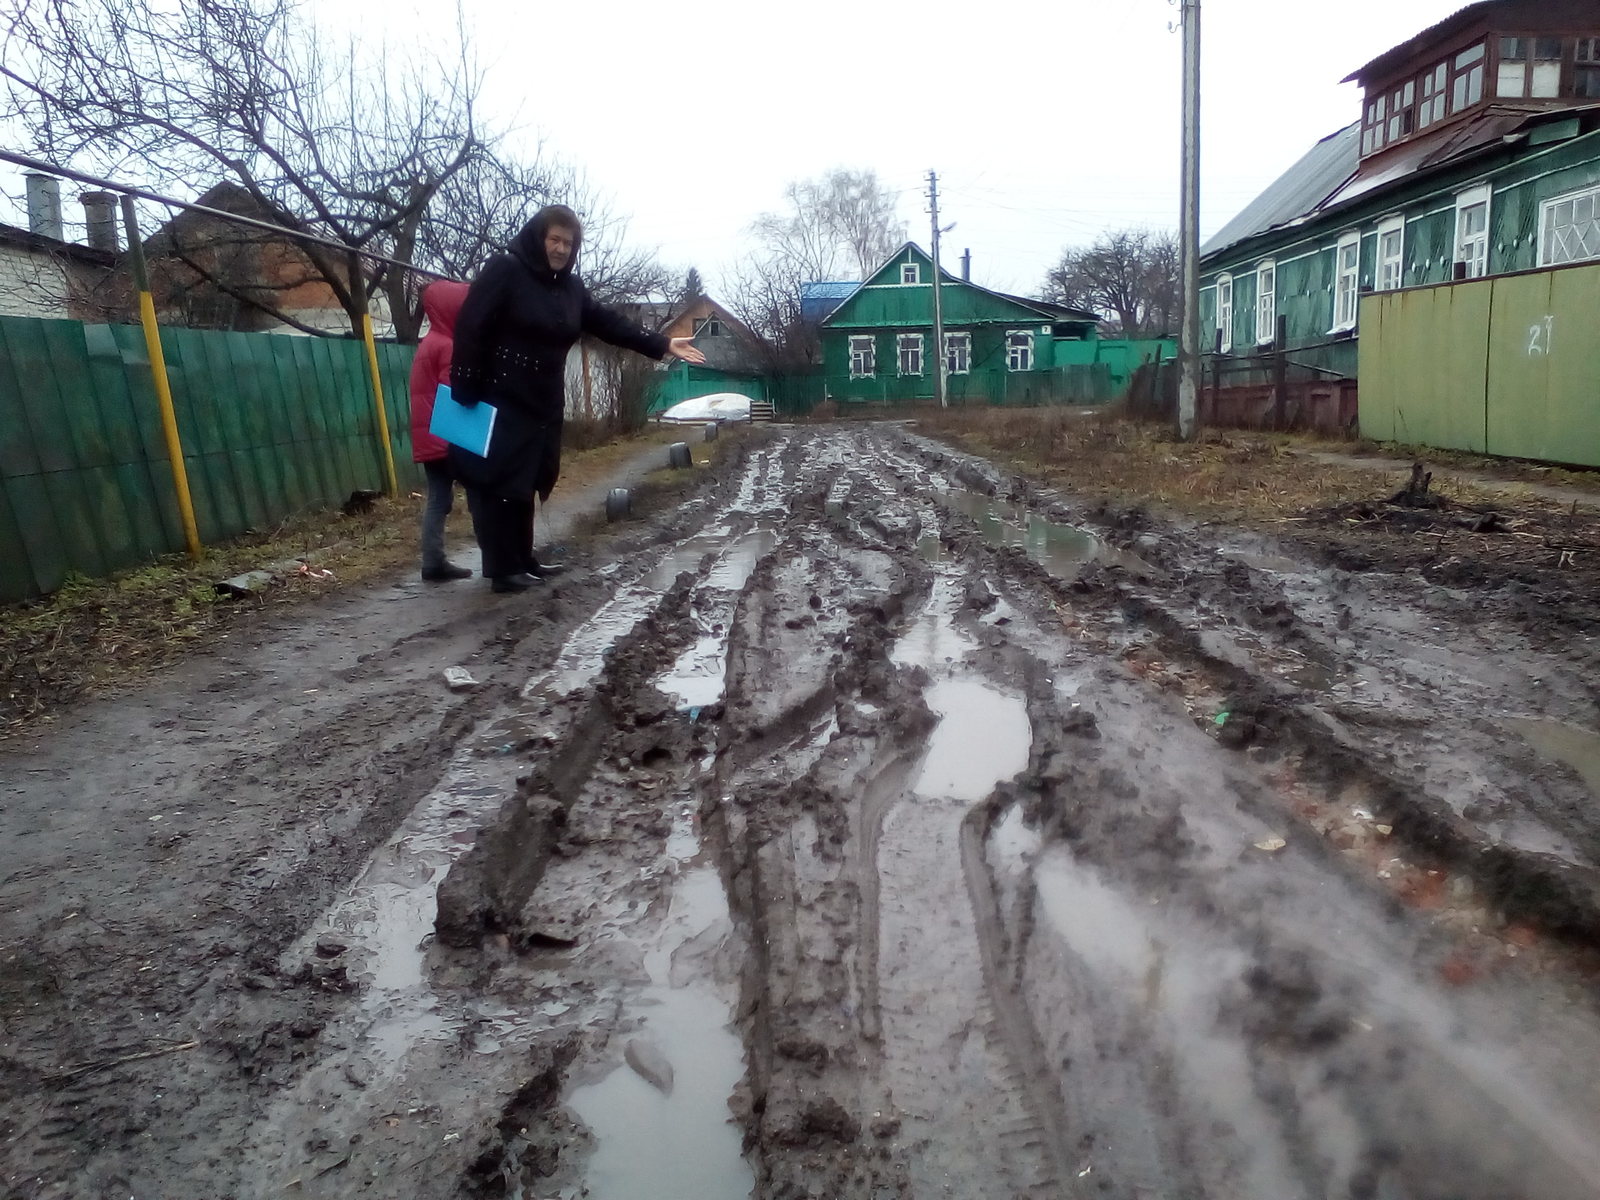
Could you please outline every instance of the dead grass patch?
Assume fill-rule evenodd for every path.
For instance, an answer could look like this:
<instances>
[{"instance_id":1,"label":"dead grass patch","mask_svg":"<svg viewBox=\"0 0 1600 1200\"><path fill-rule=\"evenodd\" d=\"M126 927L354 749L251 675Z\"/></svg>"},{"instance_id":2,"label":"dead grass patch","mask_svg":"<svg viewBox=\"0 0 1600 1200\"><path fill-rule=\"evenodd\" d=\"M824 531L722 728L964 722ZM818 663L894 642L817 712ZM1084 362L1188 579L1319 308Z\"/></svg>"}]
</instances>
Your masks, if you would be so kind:
<instances>
[{"instance_id":1,"label":"dead grass patch","mask_svg":"<svg viewBox=\"0 0 1600 1200\"><path fill-rule=\"evenodd\" d=\"M957 410L919 414L918 427L1054 485L1080 494L1141 503L1214 519L1245 523L1299 520L1307 511L1349 501L1377 499L1393 489L1387 472L1322 463L1293 452L1307 443L1292 437L1207 429L1195 442L1183 443L1165 426L1122 419L1111 413L1056 408ZM1464 503L1488 501L1491 494L1453 480L1435 481L1435 490Z\"/></svg>"},{"instance_id":2,"label":"dead grass patch","mask_svg":"<svg viewBox=\"0 0 1600 1200\"><path fill-rule=\"evenodd\" d=\"M411 493L396 499L380 498L364 513L315 512L297 515L274 529L208 548L199 563L175 554L108 579L71 578L54 595L0 608L0 738L38 721L50 721L60 709L90 695L129 684L273 613L339 589L358 586L416 564L420 493ZM564 455L561 487L572 490L605 478L645 444L678 440L679 431L652 427L635 436ZM248 598L226 599L215 592L216 581L303 555L332 576L288 575Z\"/></svg>"}]
</instances>

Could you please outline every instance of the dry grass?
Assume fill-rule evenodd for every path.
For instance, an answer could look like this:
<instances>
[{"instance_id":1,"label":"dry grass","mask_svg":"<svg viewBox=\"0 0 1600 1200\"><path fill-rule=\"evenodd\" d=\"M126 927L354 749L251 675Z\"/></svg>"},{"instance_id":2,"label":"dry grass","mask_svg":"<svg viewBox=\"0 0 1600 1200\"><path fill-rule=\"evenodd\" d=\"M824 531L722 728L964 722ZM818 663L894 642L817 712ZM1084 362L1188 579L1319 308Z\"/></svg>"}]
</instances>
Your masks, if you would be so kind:
<instances>
[{"instance_id":1,"label":"dry grass","mask_svg":"<svg viewBox=\"0 0 1600 1200\"><path fill-rule=\"evenodd\" d=\"M1394 490L1389 473L1320 463L1292 452L1305 442L1286 436L1207 430L1194 443L1180 443L1167 427L1072 408L956 410L919 414L918 427L1077 494L1141 503L1209 518L1246 523L1297 520L1307 511L1349 501L1378 499ZM1490 494L1454 481L1436 481L1436 490L1463 503L1487 502Z\"/></svg>"}]
</instances>

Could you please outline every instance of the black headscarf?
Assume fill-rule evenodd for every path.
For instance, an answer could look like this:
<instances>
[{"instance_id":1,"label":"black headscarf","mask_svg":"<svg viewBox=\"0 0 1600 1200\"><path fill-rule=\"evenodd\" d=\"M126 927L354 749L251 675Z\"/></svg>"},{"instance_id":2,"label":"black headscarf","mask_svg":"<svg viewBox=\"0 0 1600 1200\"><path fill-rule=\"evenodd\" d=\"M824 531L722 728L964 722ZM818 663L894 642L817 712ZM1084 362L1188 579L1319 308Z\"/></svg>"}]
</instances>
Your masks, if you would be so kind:
<instances>
[{"instance_id":1,"label":"black headscarf","mask_svg":"<svg viewBox=\"0 0 1600 1200\"><path fill-rule=\"evenodd\" d=\"M582 225L576 213L566 205L555 204L542 207L509 243L507 250L534 274L560 279L572 274L576 267L582 240ZM545 248L545 237L553 226L568 229L573 235L573 252L565 266L558 270L551 270Z\"/></svg>"}]
</instances>

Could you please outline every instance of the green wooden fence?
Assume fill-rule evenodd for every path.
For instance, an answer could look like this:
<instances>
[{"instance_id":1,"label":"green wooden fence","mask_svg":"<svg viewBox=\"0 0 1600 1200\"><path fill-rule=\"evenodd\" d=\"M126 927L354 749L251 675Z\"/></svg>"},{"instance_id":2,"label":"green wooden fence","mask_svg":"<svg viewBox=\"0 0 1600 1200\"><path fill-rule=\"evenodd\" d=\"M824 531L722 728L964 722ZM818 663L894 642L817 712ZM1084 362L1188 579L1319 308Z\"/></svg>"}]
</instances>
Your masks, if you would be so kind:
<instances>
[{"instance_id":1,"label":"green wooden fence","mask_svg":"<svg viewBox=\"0 0 1600 1200\"><path fill-rule=\"evenodd\" d=\"M0 317L0 601L10 602L56 590L71 573L98 577L185 548L147 355L140 327ZM383 489L384 475L363 345L354 340L166 329L161 332L200 534L207 543L270 527L294 512L340 504L356 489ZM410 464L407 382L413 347L378 346L392 444L403 487L419 479Z\"/></svg>"},{"instance_id":2,"label":"green wooden fence","mask_svg":"<svg viewBox=\"0 0 1600 1200\"><path fill-rule=\"evenodd\" d=\"M1595 467L1600 464L1600 265L1584 265L1369 295L1360 302L1359 412L1362 435L1380 440Z\"/></svg>"}]
</instances>

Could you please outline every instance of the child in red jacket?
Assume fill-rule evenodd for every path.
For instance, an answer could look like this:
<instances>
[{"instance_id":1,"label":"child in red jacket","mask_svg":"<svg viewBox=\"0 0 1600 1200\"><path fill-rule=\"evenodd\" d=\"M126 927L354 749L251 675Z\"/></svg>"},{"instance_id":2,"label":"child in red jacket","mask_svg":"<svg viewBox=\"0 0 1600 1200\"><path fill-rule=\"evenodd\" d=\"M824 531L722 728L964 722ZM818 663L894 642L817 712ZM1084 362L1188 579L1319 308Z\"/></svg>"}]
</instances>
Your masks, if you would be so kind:
<instances>
[{"instance_id":1,"label":"child in red jacket","mask_svg":"<svg viewBox=\"0 0 1600 1200\"><path fill-rule=\"evenodd\" d=\"M447 457L448 444L429 432L438 385L450 382L454 327L469 285L438 280L423 287L420 298L430 325L417 350L410 377L412 442L415 461L423 465L427 481L427 495L421 522L421 576L425 581L436 582L468 578L474 573L447 560L444 542L445 522L452 508L455 482Z\"/></svg>"}]
</instances>

